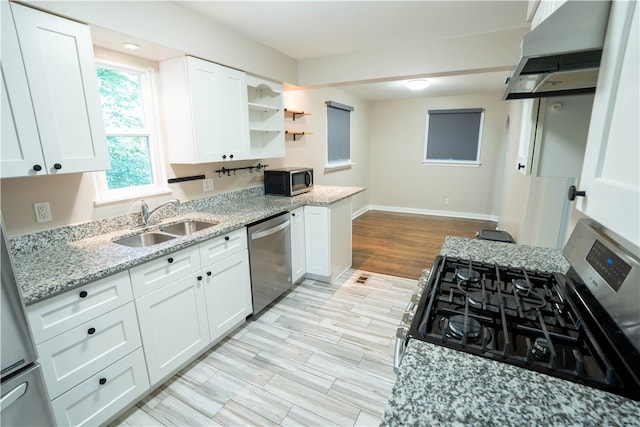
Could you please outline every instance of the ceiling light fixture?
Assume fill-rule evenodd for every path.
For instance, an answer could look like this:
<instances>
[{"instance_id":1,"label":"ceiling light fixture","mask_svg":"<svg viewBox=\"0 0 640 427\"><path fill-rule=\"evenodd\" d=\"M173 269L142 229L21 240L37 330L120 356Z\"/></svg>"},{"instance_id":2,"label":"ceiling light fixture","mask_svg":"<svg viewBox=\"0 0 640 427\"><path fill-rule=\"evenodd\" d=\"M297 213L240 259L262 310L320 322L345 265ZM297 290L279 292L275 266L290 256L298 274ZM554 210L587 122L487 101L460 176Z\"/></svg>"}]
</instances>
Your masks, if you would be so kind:
<instances>
[{"instance_id":1,"label":"ceiling light fixture","mask_svg":"<svg viewBox=\"0 0 640 427\"><path fill-rule=\"evenodd\" d=\"M135 43L127 42L123 43L122 42L122 46L127 49L134 50L140 49L140 45Z\"/></svg>"},{"instance_id":2,"label":"ceiling light fixture","mask_svg":"<svg viewBox=\"0 0 640 427\"><path fill-rule=\"evenodd\" d=\"M413 80L408 80L405 84L406 87L412 90L421 90L429 86L430 82L428 79L415 79Z\"/></svg>"}]
</instances>

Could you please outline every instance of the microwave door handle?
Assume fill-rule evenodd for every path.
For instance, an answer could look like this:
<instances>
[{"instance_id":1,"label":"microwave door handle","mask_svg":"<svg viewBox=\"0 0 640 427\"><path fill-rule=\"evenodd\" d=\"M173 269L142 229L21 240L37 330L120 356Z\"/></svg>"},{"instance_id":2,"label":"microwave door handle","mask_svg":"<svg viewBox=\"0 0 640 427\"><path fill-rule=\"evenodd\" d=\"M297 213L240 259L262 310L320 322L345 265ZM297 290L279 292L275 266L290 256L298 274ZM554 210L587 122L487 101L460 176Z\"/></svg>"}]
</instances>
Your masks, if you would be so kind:
<instances>
[{"instance_id":1,"label":"microwave door handle","mask_svg":"<svg viewBox=\"0 0 640 427\"><path fill-rule=\"evenodd\" d=\"M311 172L307 171L305 173L305 186L309 187L311 185L312 181Z\"/></svg>"}]
</instances>

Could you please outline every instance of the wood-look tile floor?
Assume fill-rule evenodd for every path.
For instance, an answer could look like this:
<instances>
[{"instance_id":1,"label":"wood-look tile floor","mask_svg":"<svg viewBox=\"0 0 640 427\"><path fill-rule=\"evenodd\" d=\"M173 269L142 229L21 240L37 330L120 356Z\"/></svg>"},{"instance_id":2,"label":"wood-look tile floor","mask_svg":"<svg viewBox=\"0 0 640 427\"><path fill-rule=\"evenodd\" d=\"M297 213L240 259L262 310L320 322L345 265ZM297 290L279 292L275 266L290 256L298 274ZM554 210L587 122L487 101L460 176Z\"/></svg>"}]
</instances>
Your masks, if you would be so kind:
<instances>
[{"instance_id":1,"label":"wood-look tile floor","mask_svg":"<svg viewBox=\"0 0 640 427\"><path fill-rule=\"evenodd\" d=\"M113 426L199 426L203 425L250 426L377 426L395 381L392 365L396 326L416 284L416 280L352 270L348 270L334 284L305 280L260 315L251 320L120 417ZM363 275L371 276L364 285L356 281Z\"/></svg>"}]
</instances>

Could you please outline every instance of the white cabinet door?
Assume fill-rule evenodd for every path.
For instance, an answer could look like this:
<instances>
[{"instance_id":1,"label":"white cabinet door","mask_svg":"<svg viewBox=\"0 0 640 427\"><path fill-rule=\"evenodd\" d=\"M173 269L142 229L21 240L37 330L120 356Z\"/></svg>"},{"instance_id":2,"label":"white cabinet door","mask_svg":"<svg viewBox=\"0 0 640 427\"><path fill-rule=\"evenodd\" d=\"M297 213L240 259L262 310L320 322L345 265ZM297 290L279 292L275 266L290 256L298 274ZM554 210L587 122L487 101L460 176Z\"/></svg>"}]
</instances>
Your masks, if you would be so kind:
<instances>
[{"instance_id":1,"label":"white cabinet door","mask_svg":"<svg viewBox=\"0 0 640 427\"><path fill-rule=\"evenodd\" d=\"M304 208L301 207L291 212L291 254L292 276L292 282L294 283L304 276L306 271L305 254L305 231Z\"/></svg>"},{"instance_id":2,"label":"white cabinet door","mask_svg":"<svg viewBox=\"0 0 640 427\"><path fill-rule=\"evenodd\" d=\"M536 126L539 104L539 99L525 99L525 100L515 102L521 102L522 108L521 124L520 131L516 170L524 175L530 175L531 173L535 136Z\"/></svg>"},{"instance_id":3,"label":"white cabinet door","mask_svg":"<svg viewBox=\"0 0 640 427\"><path fill-rule=\"evenodd\" d=\"M594 102L582 174L579 189L586 192L586 196L578 199L577 208L584 213L625 238L640 247L640 169L638 165L640 157L640 133L638 124L640 113L638 96L640 92L639 81L640 69L639 62L640 44L639 24L640 9L635 2L616 1L612 4Z\"/></svg>"},{"instance_id":4,"label":"white cabinet door","mask_svg":"<svg viewBox=\"0 0 640 427\"><path fill-rule=\"evenodd\" d=\"M305 224L306 272L312 274L322 276L328 276L331 274L330 253L331 242L330 239L331 234L330 225L330 213L329 208L317 206L305 206L304 209Z\"/></svg>"},{"instance_id":5,"label":"white cabinet door","mask_svg":"<svg viewBox=\"0 0 640 427\"><path fill-rule=\"evenodd\" d=\"M185 363L207 346L210 341L204 291L203 279L198 272L161 288L153 292L136 299L136 305L142 340L150 381L154 385Z\"/></svg>"},{"instance_id":6,"label":"white cabinet door","mask_svg":"<svg viewBox=\"0 0 640 427\"><path fill-rule=\"evenodd\" d=\"M140 297L148 293L174 282L178 279L194 274L200 270L200 259L198 246L193 246L161 257L130 269L129 272L133 289L133 293L136 298Z\"/></svg>"},{"instance_id":7,"label":"white cabinet door","mask_svg":"<svg viewBox=\"0 0 640 427\"><path fill-rule=\"evenodd\" d=\"M46 173L52 174L82 172L109 169L109 164L104 125L98 91L98 86L90 31L88 26L20 5L11 3L14 20L25 69L46 166Z\"/></svg>"},{"instance_id":8,"label":"white cabinet door","mask_svg":"<svg viewBox=\"0 0 640 427\"><path fill-rule=\"evenodd\" d=\"M162 62L160 66L161 71L163 98L171 101L164 102L169 160L173 163L203 163L245 159L249 157L249 123L247 103L246 77L244 72L225 67L193 57L182 57Z\"/></svg>"},{"instance_id":9,"label":"white cabinet door","mask_svg":"<svg viewBox=\"0 0 640 427\"><path fill-rule=\"evenodd\" d=\"M1 4L2 11L1 46L1 58L2 78L0 82L2 89L2 119L1 140L0 173L1 178L33 175L46 173L44 160L27 82L17 37L8 2L4 0Z\"/></svg>"},{"instance_id":10,"label":"white cabinet door","mask_svg":"<svg viewBox=\"0 0 640 427\"><path fill-rule=\"evenodd\" d=\"M215 341L243 321L253 311L252 306L251 283L249 269L248 253L246 249L241 252L228 257L204 270L206 303L207 307L211 341Z\"/></svg>"}]
</instances>

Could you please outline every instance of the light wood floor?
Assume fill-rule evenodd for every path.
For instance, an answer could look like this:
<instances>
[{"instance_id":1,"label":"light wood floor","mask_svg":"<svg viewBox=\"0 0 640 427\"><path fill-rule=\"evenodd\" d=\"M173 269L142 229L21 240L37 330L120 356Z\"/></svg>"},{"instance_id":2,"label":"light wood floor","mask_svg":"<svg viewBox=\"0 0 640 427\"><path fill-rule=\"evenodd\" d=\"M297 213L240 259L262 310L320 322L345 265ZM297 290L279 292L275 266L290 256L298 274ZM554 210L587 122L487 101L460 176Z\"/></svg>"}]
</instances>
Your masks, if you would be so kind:
<instances>
[{"instance_id":1,"label":"light wood floor","mask_svg":"<svg viewBox=\"0 0 640 427\"><path fill-rule=\"evenodd\" d=\"M349 270L333 284L305 280L274 305L239 329L122 416L112 425L133 426L276 425L291 426L377 426L395 380L392 365L395 330L411 293L415 289L417 276L413 280ZM355 281L364 274L371 276L364 285Z\"/></svg>"},{"instance_id":2,"label":"light wood floor","mask_svg":"<svg viewBox=\"0 0 640 427\"><path fill-rule=\"evenodd\" d=\"M353 221L353 244L352 267L358 269L406 278L418 278L423 269L431 266L435 258L439 253L445 237L449 235L462 237L475 238L475 233L482 229L495 229L497 222L433 216L375 211L368 211Z\"/></svg>"}]
</instances>

